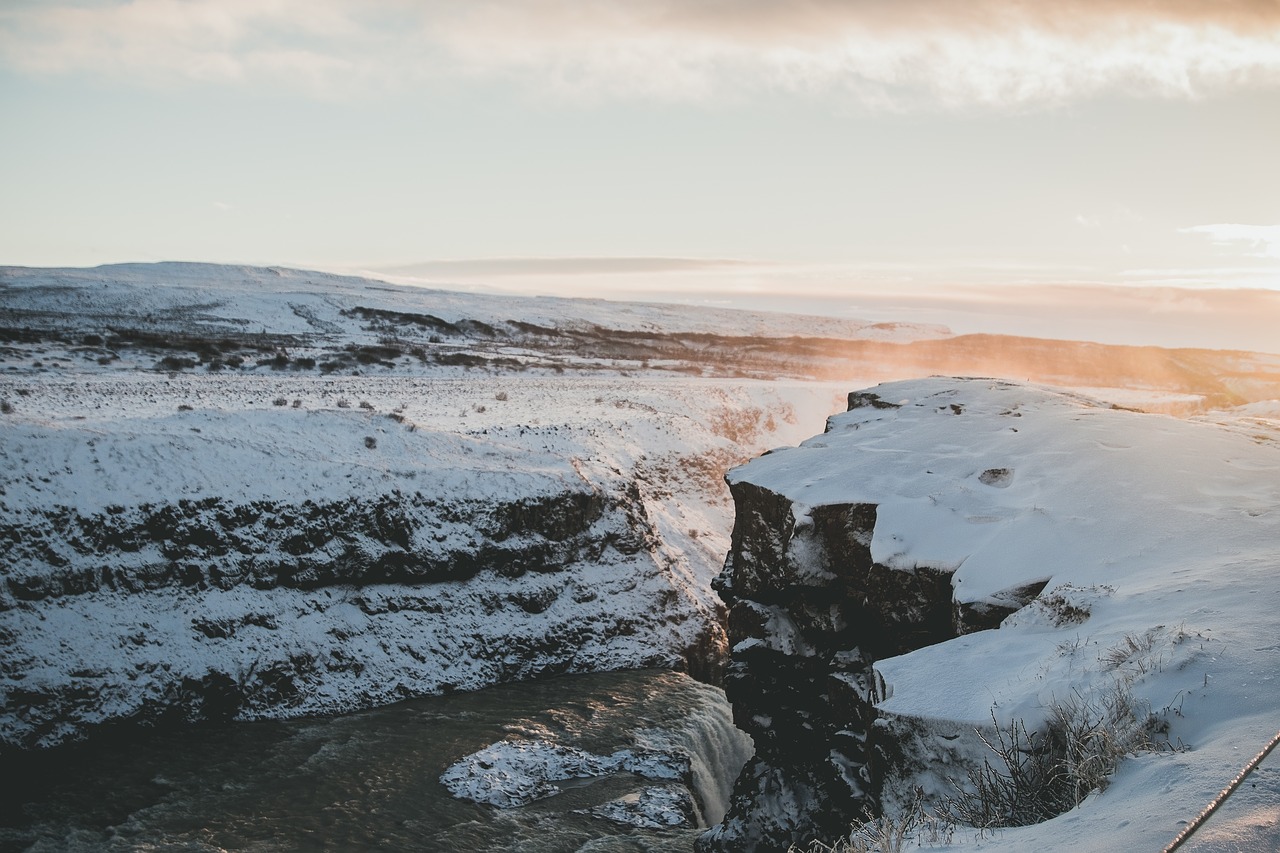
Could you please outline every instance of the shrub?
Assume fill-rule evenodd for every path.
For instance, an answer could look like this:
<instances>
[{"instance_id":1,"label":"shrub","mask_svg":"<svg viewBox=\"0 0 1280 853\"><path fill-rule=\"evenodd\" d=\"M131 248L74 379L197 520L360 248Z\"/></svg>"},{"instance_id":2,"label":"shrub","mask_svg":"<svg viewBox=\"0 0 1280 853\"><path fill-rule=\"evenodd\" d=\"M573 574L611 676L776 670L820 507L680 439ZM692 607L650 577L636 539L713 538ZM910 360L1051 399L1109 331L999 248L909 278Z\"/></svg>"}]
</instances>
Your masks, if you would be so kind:
<instances>
[{"instance_id":1,"label":"shrub","mask_svg":"<svg viewBox=\"0 0 1280 853\"><path fill-rule=\"evenodd\" d=\"M979 731L979 737L992 754L979 769L968 770L968 789L956 784L956 795L943 802L940 815L948 820L984 829L1027 825L1048 820L1079 805L1090 792L1106 788L1121 759L1132 753L1159 749L1153 735L1168 726L1136 701L1125 683L1117 682L1098 695L1086 696L1079 694L1050 704L1048 725L1045 732L1029 732L1022 720L1014 720L1002 728L993 716L994 740Z\"/></svg>"},{"instance_id":2,"label":"shrub","mask_svg":"<svg viewBox=\"0 0 1280 853\"><path fill-rule=\"evenodd\" d=\"M273 406L281 407L286 406L288 402L284 397L278 397L273 400Z\"/></svg>"},{"instance_id":3,"label":"shrub","mask_svg":"<svg viewBox=\"0 0 1280 853\"><path fill-rule=\"evenodd\" d=\"M984 760L982 768L968 770L969 789L956 785L957 795L946 800L941 809L943 816L954 822L982 829L1028 825L1044 821L1073 807L1059 757L1052 754L1049 741L1041 732L1028 732L1024 721L1013 719L1005 729L996 721L993 710L994 740L978 731L979 738L995 757Z\"/></svg>"},{"instance_id":4,"label":"shrub","mask_svg":"<svg viewBox=\"0 0 1280 853\"><path fill-rule=\"evenodd\" d=\"M507 391L500 391L495 394L495 400L504 402L509 399Z\"/></svg>"},{"instance_id":5,"label":"shrub","mask_svg":"<svg viewBox=\"0 0 1280 853\"><path fill-rule=\"evenodd\" d=\"M364 439L364 443L367 449L372 449L376 448L377 442L375 437L371 436L366 436Z\"/></svg>"},{"instance_id":6,"label":"shrub","mask_svg":"<svg viewBox=\"0 0 1280 853\"><path fill-rule=\"evenodd\" d=\"M0 413L7 414L11 414L14 410L12 404L7 400L0 400Z\"/></svg>"},{"instance_id":7,"label":"shrub","mask_svg":"<svg viewBox=\"0 0 1280 853\"><path fill-rule=\"evenodd\" d=\"M351 407L349 401L344 398L340 398L336 403L337 407L343 409L347 409Z\"/></svg>"},{"instance_id":8,"label":"shrub","mask_svg":"<svg viewBox=\"0 0 1280 853\"><path fill-rule=\"evenodd\" d=\"M371 411L375 408L373 405L367 401L361 401L359 404L359 409Z\"/></svg>"},{"instance_id":9,"label":"shrub","mask_svg":"<svg viewBox=\"0 0 1280 853\"><path fill-rule=\"evenodd\" d=\"M195 360L188 358L169 355L160 360L159 365L164 369L173 371L194 368L196 364Z\"/></svg>"}]
</instances>

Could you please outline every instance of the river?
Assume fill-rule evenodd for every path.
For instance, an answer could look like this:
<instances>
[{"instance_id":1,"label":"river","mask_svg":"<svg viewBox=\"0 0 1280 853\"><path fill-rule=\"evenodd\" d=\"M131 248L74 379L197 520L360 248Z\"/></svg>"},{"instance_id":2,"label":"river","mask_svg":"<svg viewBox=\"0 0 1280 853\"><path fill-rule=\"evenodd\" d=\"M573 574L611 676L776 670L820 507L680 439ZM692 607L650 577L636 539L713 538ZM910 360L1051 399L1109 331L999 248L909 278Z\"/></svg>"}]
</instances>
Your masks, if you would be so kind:
<instances>
[{"instance_id":1,"label":"river","mask_svg":"<svg viewBox=\"0 0 1280 853\"><path fill-rule=\"evenodd\" d=\"M721 691L668 671L638 671L561 677L462 694L415 699L387 707L335 717L244 722L119 732L79 745L6 760L4 786L14 788L0 803L0 851L349 851L356 850L584 852L607 851L690 851L700 828L642 829L582 812L614 800L631 801L652 781L625 771L556 783L562 792L517 808L502 809L453 798L438 779L458 759L501 740L538 740L604 755L635 746L688 752L691 759L695 824L719 821L733 779L750 753L750 740L731 725L730 709Z\"/></svg>"}]
</instances>

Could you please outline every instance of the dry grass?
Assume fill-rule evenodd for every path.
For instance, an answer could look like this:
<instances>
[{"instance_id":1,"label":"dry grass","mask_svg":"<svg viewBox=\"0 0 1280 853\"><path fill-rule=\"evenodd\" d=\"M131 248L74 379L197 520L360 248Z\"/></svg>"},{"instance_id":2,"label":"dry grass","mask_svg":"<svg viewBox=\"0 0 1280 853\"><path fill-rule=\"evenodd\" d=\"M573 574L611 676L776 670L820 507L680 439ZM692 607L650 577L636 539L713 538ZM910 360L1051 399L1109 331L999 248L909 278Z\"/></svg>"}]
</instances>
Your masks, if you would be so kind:
<instances>
[{"instance_id":1,"label":"dry grass","mask_svg":"<svg viewBox=\"0 0 1280 853\"><path fill-rule=\"evenodd\" d=\"M1031 732L1020 719L1001 727L993 714L994 738L977 733L991 753L980 768L968 770L968 786L955 783L956 793L942 804L939 815L948 820L982 829L1029 825L1050 819L1079 805L1091 792L1105 790L1121 759L1135 753L1169 747L1156 737L1168 729L1166 724L1132 696L1126 681L1116 681L1105 690L1088 696L1077 693L1050 706L1047 726L1044 732Z\"/></svg>"}]
</instances>

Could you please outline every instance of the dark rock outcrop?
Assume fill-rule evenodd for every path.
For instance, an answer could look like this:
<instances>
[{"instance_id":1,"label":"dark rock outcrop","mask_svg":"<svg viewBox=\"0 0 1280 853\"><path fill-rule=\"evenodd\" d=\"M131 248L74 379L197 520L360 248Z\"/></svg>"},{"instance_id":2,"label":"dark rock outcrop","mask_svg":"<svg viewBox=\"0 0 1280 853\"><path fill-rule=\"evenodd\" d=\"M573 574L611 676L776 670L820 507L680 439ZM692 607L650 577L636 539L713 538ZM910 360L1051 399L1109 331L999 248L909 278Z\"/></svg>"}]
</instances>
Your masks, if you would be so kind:
<instances>
[{"instance_id":1,"label":"dark rock outcrop","mask_svg":"<svg viewBox=\"0 0 1280 853\"><path fill-rule=\"evenodd\" d=\"M731 551L716 586L729 608L729 639L733 652L724 687L734 707L735 723L754 738L757 753L737 781L727 821L700 839L700 850L780 850L793 842L836 837L847 831L848 817L878 807L877 781L871 770L868 736L874 716L872 664L874 660L954 636L949 573L925 569L907 572L876 565L868 550L877 507L867 504L821 506L801 514L783 497L746 481L731 484L737 511Z\"/></svg>"},{"instance_id":2,"label":"dark rock outcrop","mask_svg":"<svg viewBox=\"0 0 1280 853\"><path fill-rule=\"evenodd\" d=\"M731 546L723 571L713 584L729 608L728 631L732 654L725 682L736 724L755 739L756 753L736 782L727 819L698 839L698 851L776 851L811 840L843 837L854 819L879 812L881 768L873 733L877 692L873 662L997 624L1040 592L1043 582L1008 591L981 606L953 602L952 569L888 567L873 560L870 546L877 521L876 503L829 503L806 506L770 488L743 468L727 476L737 511ZM868 392L850 394L850 409L892 410L899 407Z\"/></svg>"},{"instance_id":3,"label":"dark rock outcrop","mask_svg":"<svg viewBox=\"0 0 1280 853\"><path fill-rule=\"evenodd\" d=\"M632 493L607 497L584 486L581 490L533 497L520 497L501 503L396 492L374 496L294 503L265 499L239 504L220 497L132 507L115 506L89 515L68 507L14 512L0 527L0 557L6 565L0 611L21 603L110 589L133 592L179 586L230 588L244 584L263 590L279 587L310 589L344 584L401 583L414 584L467 579L486 569L511 579L532 572L554 572L579 560L597 558L607 547L630 556L651 545L653 533L634 509L638 502Z\"/></svg>"}]
</instances>

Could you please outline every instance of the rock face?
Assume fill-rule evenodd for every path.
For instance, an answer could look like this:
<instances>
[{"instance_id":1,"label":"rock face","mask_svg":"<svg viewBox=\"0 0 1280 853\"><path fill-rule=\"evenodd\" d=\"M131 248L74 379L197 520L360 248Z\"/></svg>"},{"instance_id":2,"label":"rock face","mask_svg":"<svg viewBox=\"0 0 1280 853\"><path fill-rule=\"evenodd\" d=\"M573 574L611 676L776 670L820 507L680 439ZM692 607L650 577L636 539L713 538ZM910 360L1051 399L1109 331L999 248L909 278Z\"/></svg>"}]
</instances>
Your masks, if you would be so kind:
<instances>
[{"instance_id":1,"label":"rock face","mask_svg":"<svg viewBox=\"0 0 1280 853\"><path fill-rule=\"evenodd\" d=\"M736 783L727 819L698 840L700 851L776 851L817 838L832 839L846 834L852 819L879 812L880 778L872 736L878 691L873 663L981 628L993 627L1040 592L1044 581L1002 591L1002 595L961 605L953 600L952 577L956 567L878 562L871 553L879 506L871 502L816 501L811 506L788 495L786 485L771 488L777 461L768 456L730 472L728 478L736 509L731 547L722 573L713 584L729 609L728 628L732 657L725 682L736 724L752 736L757 750ZM869 391L849 394L849 411L865 410L870 418L899 407ZM820 449L821 437L805 444Z\"/></svg>"},{"instance_id":2,"label":"rock face","mask_svg":"<svg viewBox=\"0 0 1280 853\"><path fill-rule=\"evenodd\" d=\"M727 648L715 604L688 575L709 572L683 557L691 552L642 466L617 439L594 426L477 431L473 437L368 412L243 409L236 411L208 409L153 417L8 423L3 452L8 461L0 493L0 749L52 746L114 722L295 716L357 709L405 698L561 673L658 666L715 679ZM708 524L690 515L685 526Z\"/></svg>"},{"instance_id":3,"label":"rock face","mask_svg":"<svg viewBox=\"0 0 1280 853\"><path fill-rule=\"evenodd\" d=\"M716 587L728 606L732 660L724 684L739 726L754 738L757 753L738 780L727 821L700 839L700 850L776 850L810 838L835 838L847 830L849 817L878 809L878 782L871 770L868 736L874 719L873 661L954 636L949 573L925 568L903 572L874 563L868 547L876 516L875 504L799 507L755 484L739 480L732 485L737 511L731 550Z\"/></svg>"},{"instance_id":4,"label":"rock face","mask_svg":"<svg viewBox=\"0 0 1280 853\"><path fill-rule=\"evenodd\" d=\"M219 498L125 507L84 514L66 507L13 513L0 528L0 558L6 566L0 605L4 708L0 731L9 746L52 745L109 720L192 719L309 713L564 671L607 669L630 663L703 670L722 643L663 573L653 558L657 535L632 485L622 481L593 486L581 482L558 494L515 496L494 505L463 498L396 493L294 504L264 500L240 504ZM662 603L657 611L626 603L636 594Z\"/></svg>"},{"instance_id":5,"label":"rock face","mask_svg":"<svg viewBox=\"0 0 1280 853\"><path fill-rule=\"evenodd\" d=\"M89 514L64 506L15 514L0 531L10 569L6 589L16 601L37 601L107 589L133 592L185 586L231 589L243 583L261 591L275 588L314 589L344 584L419 583L470 579L486 568L504 577L516 578L528 572L553 572L566 565L599 556L608 546L631 556L647 547L651 534L634 491L609 498L584 486L561 494L513 499L494 505L482 501L395 492L366 497L293 503L264 499L241 504L219 497L126 507L117 505ZM457 525L472 531L465 539L444 533Z\"/></svg>"}]
</instances>

